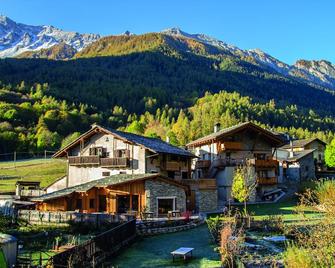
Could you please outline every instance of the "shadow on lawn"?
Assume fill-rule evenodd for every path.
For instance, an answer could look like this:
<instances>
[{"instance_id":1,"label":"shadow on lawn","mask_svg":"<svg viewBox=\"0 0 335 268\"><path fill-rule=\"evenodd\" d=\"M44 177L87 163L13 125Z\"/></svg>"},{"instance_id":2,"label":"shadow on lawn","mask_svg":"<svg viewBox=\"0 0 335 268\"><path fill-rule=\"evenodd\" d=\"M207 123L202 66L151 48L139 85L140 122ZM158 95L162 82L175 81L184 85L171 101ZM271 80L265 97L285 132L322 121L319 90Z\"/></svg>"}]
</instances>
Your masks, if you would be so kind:
<instances>
[{"instance_id":1,"label":"shadow on lawn","mask_svg":"<svg viewBox=\"0 0 335 268\"><path fill-rule=\"evenodd\" d=\"M203 225L194 229L186 231L149 237L141 239L125 250L116 258L105 264L105 267L220 267L220 257L214 250L215 245L212 242L209 235L208 230L206 225ZM170 252L180 247L190 247L194 248L193 257L192 259L186 261L176 258L174 262L172 262L172 257Z\"/></svg>"}]
</instances>

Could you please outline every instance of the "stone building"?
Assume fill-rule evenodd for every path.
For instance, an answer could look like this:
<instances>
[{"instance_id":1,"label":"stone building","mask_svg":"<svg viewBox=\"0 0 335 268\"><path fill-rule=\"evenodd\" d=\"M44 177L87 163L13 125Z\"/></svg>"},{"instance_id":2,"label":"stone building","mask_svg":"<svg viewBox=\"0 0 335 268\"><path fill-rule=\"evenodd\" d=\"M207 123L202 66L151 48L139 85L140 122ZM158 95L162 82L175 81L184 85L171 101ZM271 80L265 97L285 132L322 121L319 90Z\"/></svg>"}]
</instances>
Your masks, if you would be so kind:
<instances>
[{"instance_id":1,"label":"stone building","mask_svg":"<svg viewBox=\"0 0 335 268\"><path fill-rule=\"evenodd\" d=\"M309 150L313 150L313 155L314 163L316 170L323 170L325 167L325 158L324 154L326 147L327 144L321 140L317 138L312 138L310 139L293 140L281 147L281 149L288 151L292 151L292 152L296 153Z\"/></svg>"},{"instance_id":2,"label":"stone building","mask_svg":"<svg viewBox=\"0 0 335 268\"><path fill-rule=\"evenodd\" d=\"M178 180L185 179L190 179L191 173L191 161L195 156L186 150L175 146L156 138L151 138L111 129L93 124L92 128L67 146L55 153L54 158L66 158L68 166L67 169L67 176L48 187L46 192L52 192L52 189L59 190L63 187L71 187L94 180L119 174L134 174L157 173L169 178Z\"/></svg>"},{"instance_id":3,"label":"stone building","mask_svg":"<svg viewBox=\"0 0 335 268\"><path fill-rule=\"evenodd\" d=\"M298 183L309 180L313 179L317 176L315 174L316 168L314 164L315 163L314 154L315 150L311 149L295 151L290 151L283 149L278 149L277 157L280 163L279 168L279 181L284 184L288 182L291 183Z\"/></svg>"},{"instance_id":4,"label":"stone building","mask_svg":"<svg viewBox=\"0 0 335 268\"><path fill-rule=\"evenodd\" d=\"M105 213L120 214L127 213L139 216L141 212L150 212L154 216L166 216L169 211L177 211L182 212L186 211L186 194L188 187L172 179L170 179L159 174L119 174L70 187L38 197L32 199L37 205L37 209L43 211L75 211L87 213L101 212Z\"/></svg>"},{"instance_id":5,"label":"stone building","mask_svg":"<svg viewBox=\"0 0 335 268\"><path fill-rule=\"evenodd\" d=\"M195 154L198 158L193 161L192 169L193 171L192 179L210 180L214 180L217 187L213 188L210 196L216 196L220 207L228 201L232 200L231 193L232 184L235 171L238 166L248 165L253 169L257 183L256 195L249 201L255 201L262 198L263 194L271 191L277 189L278 163L276 159L276 148L283 144L281 137L273 132L262 128L250 122L246 122L232 127L220 130L218 124L214 128L214 132L211 134L191 142L186 147Z\"/></svg>"}]
</instances>

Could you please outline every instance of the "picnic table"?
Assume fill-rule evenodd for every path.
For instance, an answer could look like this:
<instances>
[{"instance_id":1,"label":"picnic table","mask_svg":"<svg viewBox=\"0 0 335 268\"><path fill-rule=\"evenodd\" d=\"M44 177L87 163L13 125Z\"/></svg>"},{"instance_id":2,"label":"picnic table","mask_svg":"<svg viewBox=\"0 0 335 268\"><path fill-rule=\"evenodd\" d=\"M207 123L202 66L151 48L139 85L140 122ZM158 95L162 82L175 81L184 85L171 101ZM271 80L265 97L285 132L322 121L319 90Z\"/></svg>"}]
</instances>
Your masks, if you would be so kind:
<instances>
[{"instance_id":1,"label":"picnic table","mask_svg":"<svg viewBox=\"0 0 335 268\"><path fill-rule=\"evenodd\" d=\"M186 260L188 253L192 259L192 252L194 249L195 248L182 247L180 248L179 248L171 252L171 253L173 257L173 263L174 261L174 257L177 256L181 256Z\"/></svg>"}]
</instances>

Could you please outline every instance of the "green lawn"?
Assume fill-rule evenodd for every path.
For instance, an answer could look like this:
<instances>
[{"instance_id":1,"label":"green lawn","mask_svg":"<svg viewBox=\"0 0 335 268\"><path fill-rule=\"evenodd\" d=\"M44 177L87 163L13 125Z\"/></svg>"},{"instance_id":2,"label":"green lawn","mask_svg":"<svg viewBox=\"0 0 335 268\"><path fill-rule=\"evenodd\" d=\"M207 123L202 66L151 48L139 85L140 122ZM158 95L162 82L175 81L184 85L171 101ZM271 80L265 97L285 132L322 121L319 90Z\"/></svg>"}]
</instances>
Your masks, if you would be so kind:
<instances>
[{"instance_id":1,"label":"green lawn","mask_svg":"<svg viewBox=\"0 0 335 268\"><path fill-rule=\"evenodd\" d=\"M283 201L280 201L276 203L267 204L247 205L247 209L250 214L254 216L255 220L261 220L269 217L270 216L282 216L283 220L288 222L297 220L303 220L306 218L310 219L314 219L322 218L323 214L312 209L307 208L303 210L304 215L297 213L296 208L298 202L297 198L292 197ZM240 209L244 209L241 206Z\"/></svg>"},{"instance_id":2,"label":"green lawn","mask_svg":"<svg viewBox=\"0 0 335 268\"><path fill-rule=\"evenodd\" d=\"M16 162L15 167L13 162L0 162L0 192L15 192L15 184L18 180L31 181L41 181L41 186L44 187L50 184L55 180L60 177L66 175L66 162L62 160L56 159L37 159L33 160L21 161Z\"/></svg>"},{"instance_id":3,"label":"green lawn","mask_svg":"<svg viewBox=\"0 0 335 268\"><path fill-rule=\"evenodd\" d=\"M207 225L202 225L202 226L186 231L149 237L143 239L135 243L116 257L116 259L111 263L107 263L113 267L174 267L220 267L219 255L214 250L215 245L212 242L209 235ZM195 248L193 255L193 259L186 262L180 259L173 262L170 252L180 247L191 247Z\"/></svg>"}]
</instances>

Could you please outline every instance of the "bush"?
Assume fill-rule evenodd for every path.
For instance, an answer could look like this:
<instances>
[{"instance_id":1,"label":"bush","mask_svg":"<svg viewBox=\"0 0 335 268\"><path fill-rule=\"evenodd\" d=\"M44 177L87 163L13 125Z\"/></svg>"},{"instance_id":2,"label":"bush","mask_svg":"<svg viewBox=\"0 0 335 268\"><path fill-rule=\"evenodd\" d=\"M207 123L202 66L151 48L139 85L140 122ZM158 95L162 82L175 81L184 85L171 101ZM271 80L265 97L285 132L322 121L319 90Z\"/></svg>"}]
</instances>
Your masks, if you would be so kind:
<instances>
[{"instance_id":1,"label":"bush","mask_svg":"<svg viewBox=\"0 0 335 268\"><path fill-rule=\"evenodd\" d=\"M292 268L308 268L313 267L313 261L309 252L307 249L297 247L295 244L289 244L286 250L283 255L285 267Z\"/></svg>"}]
</instances>

